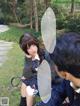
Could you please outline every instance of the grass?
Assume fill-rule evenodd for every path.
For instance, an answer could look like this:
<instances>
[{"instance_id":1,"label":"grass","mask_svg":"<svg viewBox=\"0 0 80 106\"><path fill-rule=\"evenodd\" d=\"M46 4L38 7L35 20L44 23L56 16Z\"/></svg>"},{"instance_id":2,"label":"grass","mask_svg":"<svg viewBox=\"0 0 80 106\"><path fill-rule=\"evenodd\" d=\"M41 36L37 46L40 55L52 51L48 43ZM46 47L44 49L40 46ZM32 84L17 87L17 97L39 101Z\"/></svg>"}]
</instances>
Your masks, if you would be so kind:
<instances>
[{"instance_id":1,"label":"grass","mask_svg":"<svg viewBox=\"0 0 80 106\"><path fill-rule=\"evenodd\" d=\"M18 42L21 35L23 35L23 33L27 32L31 32L33 34L37 37L39 37L40 33L41 32L35 32L35 30L33 30L25 28L21 28L9 26L10 28L8 31L0 33L0 39L3 40L9 41Z\"/></svg>"},{"instance_id":2,"label":"grass","mask_svg":"<svg viewBox=\"0 0 80 106\"><path fill-rule=\"evenodd\" d=\"M19 89L15 89L11 88L10 81L13 76L21 76L22 74L23 65L24 61L23 56L24 58L23 53L20 49L17 43L16 42L13 46L13 50L12 48L7 55L8 59L7 60L0 69L0 97L9 97L10 101L10 106L18 106L19 102L20 94L20 90Z\"/></svg>"}]
</instances>

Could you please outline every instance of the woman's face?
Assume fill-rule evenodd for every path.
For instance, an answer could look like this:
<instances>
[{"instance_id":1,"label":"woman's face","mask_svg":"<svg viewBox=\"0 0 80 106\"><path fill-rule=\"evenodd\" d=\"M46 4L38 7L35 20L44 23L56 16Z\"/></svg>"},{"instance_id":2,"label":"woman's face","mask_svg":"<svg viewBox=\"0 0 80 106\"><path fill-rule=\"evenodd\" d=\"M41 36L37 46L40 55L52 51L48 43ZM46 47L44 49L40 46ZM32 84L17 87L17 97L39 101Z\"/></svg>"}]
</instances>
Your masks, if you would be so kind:
<instances>
[{"instance_id":1,"label":"woman's face","mask_svg":"<svg viewBox=\"0 0 80 106\"><path fill-rule=\"evenodd\" d=\"M38 49L36 45L32 44L27 50L27 51L29 54L30 55L33 57L34 56L37 54Z\"/></svg>"}]
</instances>

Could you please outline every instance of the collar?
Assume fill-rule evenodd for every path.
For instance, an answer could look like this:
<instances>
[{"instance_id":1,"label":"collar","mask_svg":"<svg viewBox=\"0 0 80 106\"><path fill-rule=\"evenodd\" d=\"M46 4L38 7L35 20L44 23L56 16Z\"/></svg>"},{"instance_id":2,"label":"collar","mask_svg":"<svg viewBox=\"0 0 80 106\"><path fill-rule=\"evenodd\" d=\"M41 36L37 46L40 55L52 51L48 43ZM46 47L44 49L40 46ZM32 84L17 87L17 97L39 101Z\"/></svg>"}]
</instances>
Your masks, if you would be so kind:
<instances>
[{"instance_id":1,"label":"collar","mask_svg":"<svg viewBox=\"0 0 80 106\"><path fill-rule=\"evenodd\" d=\"M70 85L75 91L75 92L80 94L80 88L75 88L73 83L71 82L70 81Z\"/></svg>"}]
</instances>

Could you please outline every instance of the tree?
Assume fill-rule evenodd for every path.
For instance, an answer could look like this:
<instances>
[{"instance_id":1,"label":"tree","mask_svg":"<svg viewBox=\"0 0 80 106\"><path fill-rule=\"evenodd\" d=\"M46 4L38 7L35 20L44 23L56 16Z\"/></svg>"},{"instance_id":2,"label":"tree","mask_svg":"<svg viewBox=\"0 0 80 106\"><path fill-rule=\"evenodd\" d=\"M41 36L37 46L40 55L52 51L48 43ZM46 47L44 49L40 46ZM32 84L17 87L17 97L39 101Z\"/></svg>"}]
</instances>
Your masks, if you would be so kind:
<instances>
[{"instance_id":1,"label":"tree","mask_svg":"<svg viewBox=\"0 0 80 106\"><path fill-rule=\"evenodd\" d=\"M74 12L75 0L71 0L71 12L73 15Z\"/></svg>"},{"instance_id":2,"label":"tree","mask_svg":"<svg viewBox=\"0 0 80 106\"><path fill-rule=\"evenodd\" d=\"M34 12L35 24L35 29L37 33L39 30L38 17L37 4L36 0L33 0L33 8Z\"/></svg>"},{"instance_id":3,"label":"tree","mask_svg":"<svg viewBox=\"0 0 80 106\"><path fill-rule=\"evenodd\" d=\"M19 22L21 21L18 19L17 13L16 15L17 7L17 0L11 0L9 1L10 9L11 9L16 22L20 23Z\"/></svg>"},{"instance_id":4,"label":"tree","mask_svg":"<svg viewBox=\"0 0 80 106\"><path fill-rule=\"evenodd\" d=\"M45 8L47 9L51 0L44 0Z\"/></svg>"},{"instance_id":5,"label":"tree","mask_svg":"<svg viewBox=\"0 0 80 106\"><path fill-rule=\"evenodd\" d=\"M31 5L30 14L30 27L32 30L33 26L33 0L30 0L30 7Z\"/></svg>"}]
</instances>

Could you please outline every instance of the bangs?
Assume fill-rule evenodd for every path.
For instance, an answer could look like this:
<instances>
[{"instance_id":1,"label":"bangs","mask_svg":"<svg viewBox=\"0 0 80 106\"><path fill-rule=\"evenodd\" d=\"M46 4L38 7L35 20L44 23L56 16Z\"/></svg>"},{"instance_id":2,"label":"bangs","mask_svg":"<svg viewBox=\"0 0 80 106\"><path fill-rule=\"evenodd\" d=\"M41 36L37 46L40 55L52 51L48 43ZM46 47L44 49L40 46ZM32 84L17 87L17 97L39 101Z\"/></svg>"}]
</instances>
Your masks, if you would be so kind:
<instances>
[{"instance_id":1,"label":"bangs","mask_svg":"<svg viewBox=\"0 0 80 106\"><path fill-rule=\"evenodd\" d=\"M36 45L38 48L39 44L40 43L35 40L35 39L32 39L28 40L26 45L26 49L29 49L31 45Z\"/></svg>"},{"instance_id":2,"label":"bangs","mask_svg":"<svg viewBox=\"0 0 80 106\"><path fill-rule=\"evenodd\" d=\"M19 44L21 49L27 54L29 54L27 50L29 49L31 45L36 45L38 49L38 53L41 57L42 52L41 51L40 45L41 47L41 42L35 37L31 34L30 33L26 33L20 37Z\"/></svg>"}]
</instances>

